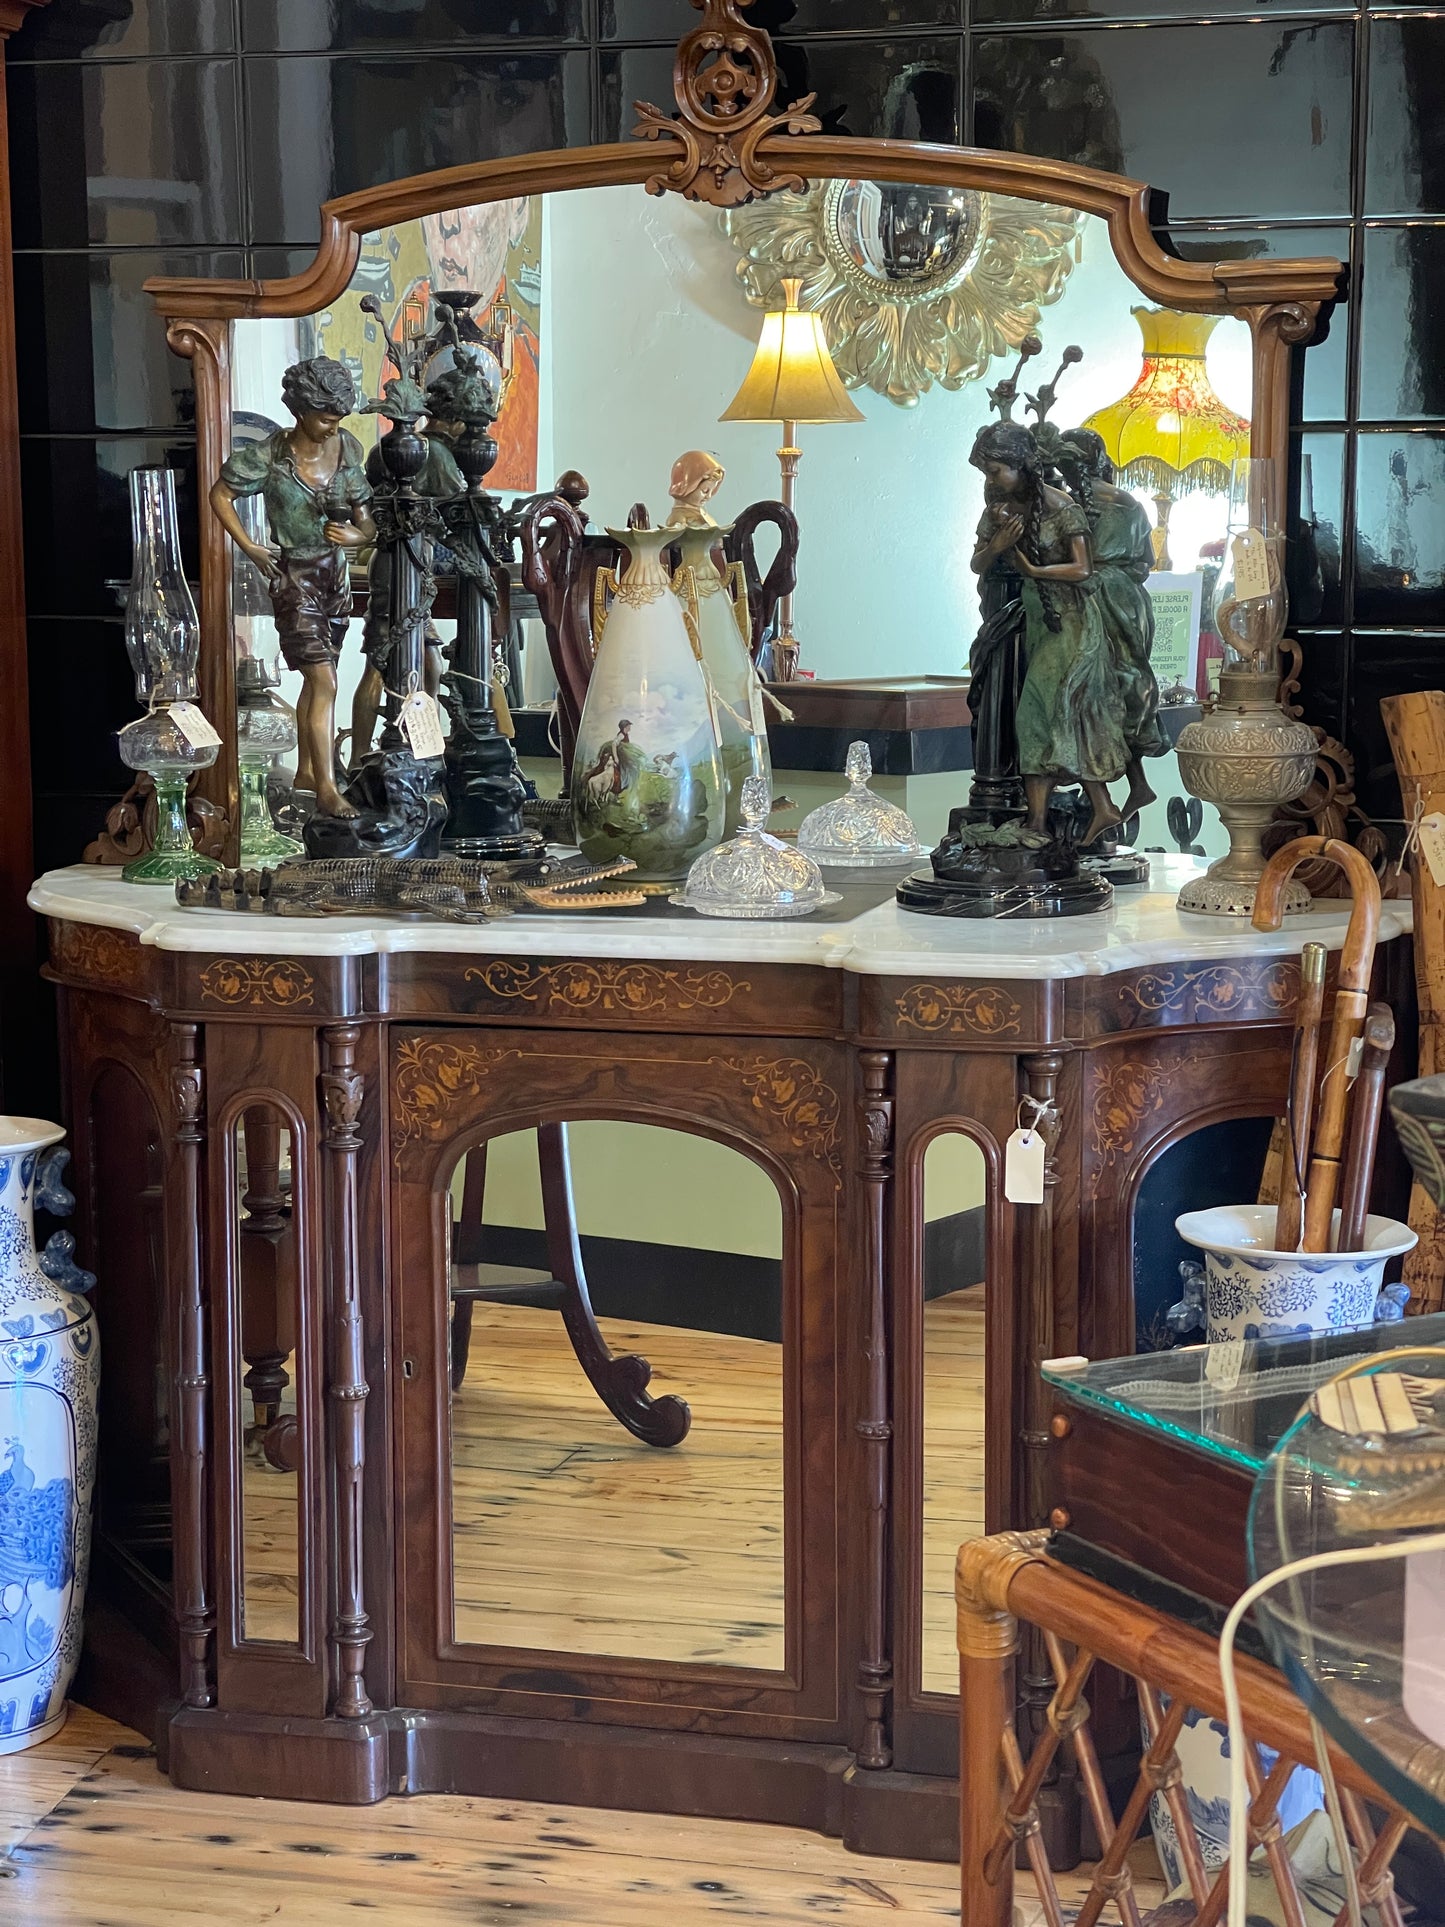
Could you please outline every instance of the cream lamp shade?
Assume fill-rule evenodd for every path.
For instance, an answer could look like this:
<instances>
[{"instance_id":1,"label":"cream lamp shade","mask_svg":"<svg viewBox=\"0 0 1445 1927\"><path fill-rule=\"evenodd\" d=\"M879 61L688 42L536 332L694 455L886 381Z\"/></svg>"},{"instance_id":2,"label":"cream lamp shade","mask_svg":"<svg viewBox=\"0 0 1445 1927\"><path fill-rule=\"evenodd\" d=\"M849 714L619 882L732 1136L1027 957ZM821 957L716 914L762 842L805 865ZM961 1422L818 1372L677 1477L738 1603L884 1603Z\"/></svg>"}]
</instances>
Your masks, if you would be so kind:
<instances>
[{"instance_id":1,"label":"cream lamp shade","mask_svg":"<svg viewBox=\"0 0 1445 1927\"><path fill-rule=\"evenodd\" d=\"M724 422L854 423L866 419L846 391L831 358L821 317L798 307L801 280L784 280L785 309L765 314L754 359L735 397L719 419Z\"/></svg>"}]
</instances>

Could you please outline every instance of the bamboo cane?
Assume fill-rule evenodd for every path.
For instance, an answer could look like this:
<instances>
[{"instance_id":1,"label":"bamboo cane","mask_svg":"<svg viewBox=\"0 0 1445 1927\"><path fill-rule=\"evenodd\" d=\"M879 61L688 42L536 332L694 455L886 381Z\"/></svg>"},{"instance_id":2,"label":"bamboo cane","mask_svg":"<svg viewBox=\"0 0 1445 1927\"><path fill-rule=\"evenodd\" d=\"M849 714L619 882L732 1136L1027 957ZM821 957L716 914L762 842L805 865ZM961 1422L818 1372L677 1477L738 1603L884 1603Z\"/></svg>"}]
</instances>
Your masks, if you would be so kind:
<instances>
[{"instance_id":1,"label":"bamboo cane","mask_svg":"<svg viewBox=\"0 0 1445 1927\"><path fill-rule=\"evenodd\" d=\"M1341 1252L1362 1250L1383 1102L1385 1075L1395 1042L1395 1021L1389 1006L1376 1002L1369 1007L1364 1028L1364 1047L1352 1101L1350 1138L1341 1196L1341 1220L1337 1247Z\"/></svg>"},{"instance_id":2,"label":"bamboo cane","mask_svg":"<svg viewBox=\"0 0 1445 1927\"><path fill-rule=\"evenodd\" d=\"M1445 692L1437 690L1385 698L1380 706L1399 777L1406 822L1414 823L1428 814L1445 813ZM1419 1021L1418 1075L1425 1076L1445 1071L1445 892L1416 852L1412 866L1414 917L1413 947ZM1408 1216L1410 1227L1419 1234L1419 1244L1404 1258L1404 1281L1411 1286L1414 1306L1424 1313L1439 1310L1445 1300L1445 1221L1417 1178L1412 1187Z\"/></svg>"},{"instance_id":3,"label":"bamboo cane","mask_svg":"<svg viewBox=\"0 0 1445 1927\"><path fill-rule=\"evenodd\" d=\"M1274 1243L1278 1251L1297 1251L1303 1227L1304 1181L1310 1148L1328 953L1324 944L1306 943L1301 955L1301 980L1282 1173Z\"/></svg>"},{"instance_id":4,"label":"bamboo cane","mask_svg":"<svg viewBox=\"0 0 1445 1927\"><path fill-rule=\"evenodd\" d=\"M1350 920L1341 955L1329 1043L1318 1097L1318 1115L1306 1187L1303 1250L1328 1250L1343 1155L1349 1086L1348 1069L1352 1046L1362 1032L1381 914L1381 891L1373 869L1362 853L1342 840L1313 835L1294 840L1270 858L1257 889L1253 919L1255 927L1267 931L1281 927L1283 887L1296 867L1306 860L1323 857L1343 868L1354 893Z\"/></svg>"}]
</instances>

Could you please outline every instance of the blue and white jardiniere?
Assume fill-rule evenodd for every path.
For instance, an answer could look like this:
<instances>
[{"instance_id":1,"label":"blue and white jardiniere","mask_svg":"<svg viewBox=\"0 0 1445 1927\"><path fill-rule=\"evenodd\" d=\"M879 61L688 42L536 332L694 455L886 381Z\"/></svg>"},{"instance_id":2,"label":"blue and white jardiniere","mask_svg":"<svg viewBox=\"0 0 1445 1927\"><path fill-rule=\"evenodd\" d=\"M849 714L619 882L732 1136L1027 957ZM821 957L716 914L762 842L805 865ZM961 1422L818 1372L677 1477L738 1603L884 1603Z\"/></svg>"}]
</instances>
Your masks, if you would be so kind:
<instances>
[{"instance_id":1,"label":"blue and white jardiniere","mask_svg":"<svg viewBox=\"0 0 1445 1927\"><path fill-rule=\"evenodd\" d=\"M33 1218L36 1205L53 1215L65 1215L75 1203L60 1178L69 1153L57 1148L61 1127L33 1118L0 1117L0 1754L17 1751L51 1736L65 1720L66 1699L80 1656L96 1456L99 1346L93 1312L84 1294L96 1281L73 1263L74 1241L68 1232L55 1232L42 1253L35 1249Z\"/></svg>"},{"instance_id":2,"label":"blue and white jardiniere","mask_svg":"<svg viewBox=\"0 0 1445 1927\"><path fill-rule=\"evenodd\" d=\"M1412 1249L1418 1237L1406 1224L1385 1217L1369 1216L1362 1249L1356 1252L1284 1252L1273 1248L1276 1206L1223 1206L1187 1213L1175 1220L1180 1237L1205 1251L1204 1319L1208 1342L1283 1338L1315 1332L1365 1327L1397 1310L1388 1299L1381 1303L1385 1267L1389 1260Z\"/></svg>"}]
</instances>

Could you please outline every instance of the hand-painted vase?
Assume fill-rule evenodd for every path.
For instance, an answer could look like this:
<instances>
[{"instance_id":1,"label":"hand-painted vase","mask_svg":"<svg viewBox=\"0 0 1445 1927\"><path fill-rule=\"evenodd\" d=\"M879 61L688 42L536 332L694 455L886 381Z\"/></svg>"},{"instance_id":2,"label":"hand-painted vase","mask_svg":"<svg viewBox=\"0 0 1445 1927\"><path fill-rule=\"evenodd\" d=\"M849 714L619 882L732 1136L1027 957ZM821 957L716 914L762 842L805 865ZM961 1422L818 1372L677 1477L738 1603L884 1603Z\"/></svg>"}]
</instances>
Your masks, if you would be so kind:
<instances>
[{"instance_id":1,"label":"hand-painted vase","mask_svg":"<svg viewBox=\"0 0 1445 1927\"><path fill-rule=\"evenodd\" d=\"M591 862L631 858L639 880L681 880L697 856L722 840L723 788L716 723L703 668L661 555L677 531L660 528L608 532L627 550L628 561L619 579L599 575L599 644L579 725L572 772L571 793L579 847ZM601 602L609 587L614 595L610 610L602 611Z\"/></svg>"},{"instance_id":2,"label":"hand-painted vase","mask_svg":"<svg viewBox=\"0 0 1445 1927\"><path fill-rule=\"evenodd\" d=\"M0 1754L14 1752L50 1737L66 1719L66 1699L80 1656L96 1459L99 1346L94 1316L84 1295L96 1281L74 1264L72 1234L57 1231L37 1253L33 1222L36 1204L53 1215L65 1215L75 1202L60 1180L69 1152L53 1148L64 1134L59 1127L31 1117L0 1117Z\"/></svg>"},{"instance_id":3,"label":"hand-painted vase","mask_svg":"<svg viewBox=\"0 0 1445 1927\"><path fill-rule=\"evenodd\" d=\"M677 529L675 539L681 556L675 587L692 614L715 703L723 778L726 789L724 835L732 838L742 823L742 785L751 775L761 778L771 790L771 766L761 683L750 655L749 609L745 585L737 579L741 565L733 564L725 575L719 567L713 550L730 531L726 528L702 526Z\"/></svg>"}]
</instances>

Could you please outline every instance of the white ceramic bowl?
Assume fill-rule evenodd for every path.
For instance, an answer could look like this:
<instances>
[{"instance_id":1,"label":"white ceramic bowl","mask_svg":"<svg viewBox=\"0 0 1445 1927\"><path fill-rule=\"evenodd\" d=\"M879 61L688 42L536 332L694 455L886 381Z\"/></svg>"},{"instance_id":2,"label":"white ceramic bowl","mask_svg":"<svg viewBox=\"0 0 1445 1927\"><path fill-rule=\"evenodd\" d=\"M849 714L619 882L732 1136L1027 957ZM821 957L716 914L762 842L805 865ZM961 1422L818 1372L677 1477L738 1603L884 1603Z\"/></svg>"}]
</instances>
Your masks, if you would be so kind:
<instances>
[{"instance_id":1,"label":"white ceramic bowl","mask_svg":"<svg viewBox=\"0 0 1445 1927\"><path fill-rule=\"evenodd\" d=\"M1276 1207L1244 1204L1182 1214L1175 1222L1180 1237L1204 1250L1206 1262L1205 1302L1207 1338L1212 1344L1237 1339L1279 1338L1319 1331L1356 1329L1373 1323L1387 1261L1414 1248L1418 1236L1404 1223L1375 1215L1367 1218L1363 1248L1355 1252L1283 1252L1274 1247Z\"/></svg>"}]
</instances>

